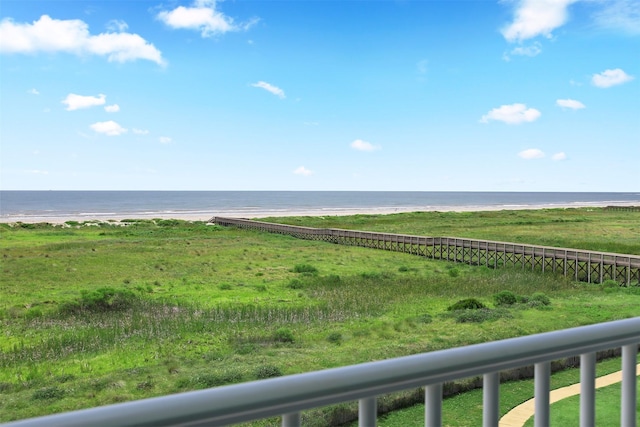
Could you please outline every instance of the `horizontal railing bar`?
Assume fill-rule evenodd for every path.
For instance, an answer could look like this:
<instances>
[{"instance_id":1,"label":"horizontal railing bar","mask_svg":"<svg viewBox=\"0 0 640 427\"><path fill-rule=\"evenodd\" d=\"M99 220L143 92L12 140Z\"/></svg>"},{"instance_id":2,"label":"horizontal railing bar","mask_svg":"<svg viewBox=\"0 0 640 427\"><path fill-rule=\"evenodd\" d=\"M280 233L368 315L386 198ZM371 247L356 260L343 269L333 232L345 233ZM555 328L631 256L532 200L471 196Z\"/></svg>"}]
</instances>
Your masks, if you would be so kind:
<instances>
[{"instance_id":1,"label":"horizontal railing bar","mask_svg":"<svg viewBox=\"0 0 640 427\"><path fill-rule=\"evenodd\" d=\"M180 425L187 426L222 425L299 412L306 409L381 395L391 392L450 381L580 354L640 343L640 317L461 347L392 359L233 385L154 398L9 423L5 427L69 427L90 425L94 427L133 426L161 426Z\"/></svg>"}]
</instances>

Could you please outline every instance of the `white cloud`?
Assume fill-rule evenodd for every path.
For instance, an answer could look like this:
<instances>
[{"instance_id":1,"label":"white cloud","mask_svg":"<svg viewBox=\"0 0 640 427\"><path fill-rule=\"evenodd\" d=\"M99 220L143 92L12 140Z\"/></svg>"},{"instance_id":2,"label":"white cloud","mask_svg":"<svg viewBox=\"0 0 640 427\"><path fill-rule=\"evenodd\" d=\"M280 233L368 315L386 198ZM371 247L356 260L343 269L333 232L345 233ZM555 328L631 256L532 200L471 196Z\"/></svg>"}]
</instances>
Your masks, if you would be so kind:
<instances>
[{"instance_id":1,"label":"white cloud","mask_svg":"<svg viewBox=\"0 0 640 427\"><path fill-rule=\"evenodd\" d=\"M150 131L141 129L133 128L132 131L134 134L141 135L146 135L150 133L148 132Z\"/></svg>"},{"instance_id":2,"label":"white cloud","mask_svg":"<svg viewBox=\"0 0 640 427\"><path fill-rule=\"evenodd\" d=\"M556 99L556 104L561 107L566 108L577 110L578 109L583 109L587 107L584 104L579 101L571 99L558 99L557 101Z\"/></svg>"},{"instance_id":3,"label":"white cloud","mask_svg":"<svg viewBox=\"0 0 640 427\"><path fill-rule=\"evenodd\" d=\"M91 96L85 96L74 94L69 94L61 103L67 105L66 111L71 111L80 109L89 108L95 106L104 105L106 102L106 95L100 93L97 97Z\"/></svg>"},{"instance_id":4,"label":"white cloud","mask_svg":"<svg viewBox=\"0 0 640 427\"><path fill-rule=\"evenodd\" d=\"M350 145L353 149L361 151L372 151L379 150L382 148L379 146L375 146L368 142L360 139L358 139L353 141Z\"/></svg>"},{"instance_id":5,"label":"white cloud","mask_svg":"<svg viewBox=\"0 0 640 427\"><path fill-rule=\"evenodd\" d=\"M114 105L109 105L104 107L105 111L111 113L117 112L121 109L120 108L118 104L112 104Z\"/></svg>"},{"instance_id":6,"label":"white cloud","mask_svg":"<svg viewBox=\"0 0 640 427\"><path fill-rule=\"evenodd\" d=\"M303 166L301 166L299 167L293 171L293 173L298 175L309 176L313 174L313 171L312 171L308 169Z\"/></svg>"},{"instance_id":7,"label":"white cloud","mask_svg":"<svg viewBox=\"0 0 640 427\"><path fill-rule=\"evenodd\" d=\"M170 11L161 11L156 17L170 27L177 29L188 29L200 31L202 37L208 37L233 31L247 30L259 20L253 19L246 23L237 25L232 18L225 15L216 9L216 0L196 0L191 7L180 6Z\"/></svg>"},{"instance_id":8,"label":"white cloud","mask_svg":"<svg viewBox=\"0 0 640 427\"><path fill-rule=\"evenodd\" d=\"M128 24L124 21L115 19L110 21L107 24L107 28L109 31L116 32L123 32L128 29Z\"/></svg>"},{"instance_id":9,"label":"white cloud","mask_svg":"<svg viewBox=\"0 0 640 427\"><path fill-rule=\"evenodd\" d=\"M40 93L37 89L33 88L27 91L27 93L34 95L39 95Z\"/></svg>"},{"instance_id":10,"label":"white cloud","mask_svg":"<svg viewBox=\"0 0 640 427\"><path fill-rule=\"evenodd\" d=\"M164 136L162 136L159 138L159 142L163 144L168 144L172 142L172 138Z\"/></svg>"},{"instance_id":11,"label":"white cloud","mask_svg":"<svg viewBox=\"0 0 640 427\"><path fill-rule=\"evenodd\" d=\"M550 38L552 36L551 31L565 24L568 16L567 9L569 5L578 0L521 0L517 2L514 21L500 31L508 42L519 42L536 37L540 35Z\"/></svg>"},{"instance_id":12,"label":"white cloud","mask_svg":"<svg viewBox=\"0 0 640 427\"><path fill-rule=\"evenodd\" d=\"M527 46L520 46L513 49L508 53L504 53L503 57L506 61L510 60L511 56L523 56L534 57L542 52L541 45L539 42L536 42L531 45Z\"/></svg>"},{"instance_id":13,"label":"white cloud","mask_svg":"<svg viewBox=\"0 0 640 427\"><path fill-rule=\"evenodd\" d=\"M634 77L627 74L621 69L617 68L618 69L608 69L598 74L594 74L592 77L592 84L598 87L602 88L606 88L628 82L634 79Z\"/></svg>"},{"instance_id":14,"label":"white cloud","mask_svg":"<svg viewBox=\"0 0 640 427\"><path fill-rule=\"evenodd\" d=\"M494 108L485 115L483 115L480 121L482 123L487 123L491 120L501 121L508 124L519 124L525 122L532 122L538 119L541 115L540 111L533 108L527 108L525 104L516 103L509 105L503 105L498 108Z\"/></svg>"},{"instance_id":15,"label":"white cloud","mask_svg":"<svg viewBox=\"0 0 640 427\"><path fill-rule=\"evenodd\" d=\"M108 136L118 136L122 134L127 132L127 130L114 121L106 121L104 122L98 122L91 125L90 124L90 128L96 132L104 134Z\"/></svg>"},{"instance_id":16,"label":"white cloud","mask_svg":"<svg viewBox=\"0 0 640 427\"><path fill-rule=\"evenodd\" d=\"M25 170L26 173L40 175L48 175L49 172L45 170L40 170L34 169L36 170Z\"/></svg>"},{"instance_id":17,"label":"white cloud","mask_svg":"<svg viewBox=\"0 0 640 427\"><path fill-rule=\"evenodd\" d=\"M542 158L546 155L541 150L537 149L528 149L522 151L518 153L518 156L524 159L530 160L531 159L537 159Z\"/></svg>"},{"instance_id":18,"label":"white cloud","mask_svg":"<svg viewBox=\"0 0 640 427\"><path fill-rule=\"evenodd\" d=\"M250 86L261 88L283 99L285 98L285 94L283 90L276 86L275 86L263 81L259 81L259 82L253 84Z\"/></svg>"},{"instance_id":19,"label":"white cloud","mask_svg":"<svg viewBox=\"0 0 640 427\"><path fill-rule=\"evenodd\" d=\"M164 65L161 52L139 35L121 32L110 32L93 35L89 33L88 25L81 20L57 20L43 14L39 20L30 23L15 23L9 17L0 21L0 53L9 53L64 52L77 55L93 55L106 56L108 61L123 62L139 59L145 59Z\"/></svg>"},{"instance_id":20,"label":"white cloud","mask_svg":"<svg viewBox=\"0 0 640 427\"><path fill-rule=\"evenodd\" d=\"M567 157L567 155L563 152L559 152L554 154L553 154L551 158L555 161L562 161L566 159Z\"/></svg>"},{"instance_id":21,"label":"white cloud","mask_svg":"<svg viewBox=\"0 0 640 427\"><path fill-rule=\"evenodd\" d=\"M608 0L597 3L603 8L594 14L594 19L597 25L603 28L611 29L615 31L621 31L631 35L640 35L640 3L636 0Z\"/></svg>"}]
</instances>

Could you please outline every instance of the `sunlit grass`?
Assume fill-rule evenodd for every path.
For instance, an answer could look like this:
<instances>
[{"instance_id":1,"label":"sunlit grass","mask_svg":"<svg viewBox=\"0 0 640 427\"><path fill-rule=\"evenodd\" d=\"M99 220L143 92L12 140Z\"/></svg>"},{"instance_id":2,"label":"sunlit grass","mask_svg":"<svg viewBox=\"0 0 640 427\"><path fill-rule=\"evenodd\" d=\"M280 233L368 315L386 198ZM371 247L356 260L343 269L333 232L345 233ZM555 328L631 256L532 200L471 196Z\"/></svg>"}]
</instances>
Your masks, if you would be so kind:
<instances>
[{"instance_id":1,"label":"sunlit grass","mask_svg":"<svg viewBox=\"0 0 640 427\"><path fill-rule=\"evenodd\" d=\"M430 260L411 255L295 239L291 237L224 228L197 223L179 222L166 226L145 222L125 226L111 225L58 228L43 226L24 228L3 226L0 241L0 330L0 420L8 420L262 378L266 375L297 373L393 357L639 315L636 288L612 288L575 282L560 276L510 269L493 269ZM525 297L541 291L552 300L546 309L520 305L505 309L509 316L479 323L459 323L446 310L457 300L474 297L493 310L493 294L506 290ZM337 409L321 409L305 415L305 422L326 425L354 416L352 404ZM132 296L122 305L90 306L91 295L103 287ZM415 402L415 397L388 397L388 408ZM405 221L400 215L370 221L382 221L401 229ZM475 220L471 216L464 221L470 228Z\"/></svg>"}]
</instances>

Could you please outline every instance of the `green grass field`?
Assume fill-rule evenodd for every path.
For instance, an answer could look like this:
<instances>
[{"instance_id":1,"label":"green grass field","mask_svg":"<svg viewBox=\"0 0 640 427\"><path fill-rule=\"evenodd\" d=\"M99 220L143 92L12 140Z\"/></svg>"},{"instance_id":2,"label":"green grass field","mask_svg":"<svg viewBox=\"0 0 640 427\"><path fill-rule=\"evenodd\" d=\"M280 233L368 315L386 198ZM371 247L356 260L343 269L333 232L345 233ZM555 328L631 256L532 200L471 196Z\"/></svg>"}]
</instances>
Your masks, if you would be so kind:
<instances>
[{"instance_id":1,"label":"green grass field","mask_svg":"<svg viewBox=\"0 0 640 427\"><path fill-rule=\"evenodd\" d=\"M42 225L0 226L0 331L0 422L22 418L238 382L340 366L640 315L638 288L621 288L575 282L563 277L511 269L493 269L430 260L406 254L337 245L195 223L164 220L62 227ZM550 233L559 246L640 254L640 214L577 209L566 210L448 214L435 213L321 218L287 218L291 223L433 235L445 235L515 241ZM303 420L310 425L338 424L353 417L353 403L311 411ZM446 310L458 300L474 297L488 307L474 314ZM497 308L493 296L506 289L519 297L519 304ZM414 391L380 399L390 408L412 403ZM537 292L549 297L551 305L533 304L527 299ZM550 232L559 225L577 226L583 231ZM553 244L541 237L528 243ZM615 231L619 239L607 236Z\"/></svg>"}]
</instances>

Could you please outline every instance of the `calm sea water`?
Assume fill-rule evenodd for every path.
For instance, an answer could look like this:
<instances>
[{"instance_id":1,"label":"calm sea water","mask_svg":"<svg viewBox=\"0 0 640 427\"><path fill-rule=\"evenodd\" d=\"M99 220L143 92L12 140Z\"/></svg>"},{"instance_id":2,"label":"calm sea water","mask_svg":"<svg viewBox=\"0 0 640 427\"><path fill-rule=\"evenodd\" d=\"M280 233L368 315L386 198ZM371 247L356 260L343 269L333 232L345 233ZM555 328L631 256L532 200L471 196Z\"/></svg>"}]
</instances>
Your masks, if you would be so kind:
<instances>
[{"instance_id":1,"label":"calm sea water","mask_svg":"<svg viewBox=\"0 0 640 427\"><path fill-rule=\"evenodd\" d=\"M616 204L640 204L640 193L571 193L541 192L359 192L311 191L307 192L287 191L66 191L0 191L0 222L7 222L13 217L96 217L136 215L152 216L156 214L165 217L169 215L224 215L231 212L251 217L255 213L271 213L275 215L287 212L321 211L342 212L346 214L359 211L428 210L459 208L505 208L541 206L556 206Z\"/></svg>"}]
</instances>

